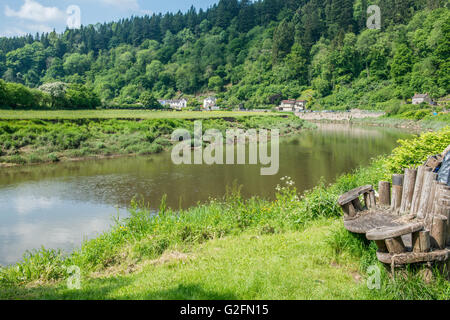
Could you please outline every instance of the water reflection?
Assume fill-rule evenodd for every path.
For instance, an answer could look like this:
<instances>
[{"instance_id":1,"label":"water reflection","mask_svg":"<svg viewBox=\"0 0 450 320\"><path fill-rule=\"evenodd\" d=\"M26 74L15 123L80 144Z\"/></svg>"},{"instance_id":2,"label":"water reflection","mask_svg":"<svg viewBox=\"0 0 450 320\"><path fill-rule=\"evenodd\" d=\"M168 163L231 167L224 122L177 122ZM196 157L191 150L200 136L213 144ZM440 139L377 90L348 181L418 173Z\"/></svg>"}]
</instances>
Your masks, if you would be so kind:
<instances>
[{"instance_id":1,"label":"water reflection","mask_svg":"<svg viewBox=\"0 0 450 320\"><path fill-rule=\"evenodd\" d=\"M158 207L161 197L166 193L168 205L174 208L185 208L207 200L211 197L222 197L228 187L235 181L243 185L242 193L247 197L257 195L273 199L275 188L282 176L292 176L300 192L316 185L322 176L330 183L339 175L350 171L360 165L368 164L371 158L391 151L399 138L408 138L409 134L395 129L350 127L341 125L324 125L318 130L305 132L296 137L283 139L280 148L280 170L276 176L260 176L260 165L188 165L176 166L172 164L169 153L146 157L99 160L14 168L0 169L0 264L4 265L18 261L25 250L40 247L71 249L78 246L84 237L90 238L109 228L111 224L111 216L116 214L119 207L121 216L126 216L126 208L134 196L140 196L154 208Z\"/></svg>"}]
</instances>

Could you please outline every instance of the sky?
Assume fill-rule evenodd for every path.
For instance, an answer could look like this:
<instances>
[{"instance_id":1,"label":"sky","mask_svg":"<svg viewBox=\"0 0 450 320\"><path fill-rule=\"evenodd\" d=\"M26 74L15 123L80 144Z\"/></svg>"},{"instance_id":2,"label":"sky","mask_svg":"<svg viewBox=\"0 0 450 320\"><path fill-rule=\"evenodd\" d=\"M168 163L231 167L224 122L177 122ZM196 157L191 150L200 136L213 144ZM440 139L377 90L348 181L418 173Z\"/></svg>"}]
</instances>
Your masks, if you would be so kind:
<instances>
[{"instance_id":1,"label":"sky","mask_svg":"<svg viewBox=\"0 0 450 320\"><path fill-rule=\"evenodd\" d=\"M184 12L188 10L192 5L198 9L202 8L206 9L219 1L217 0L0 0L0 36L8 36L6 37L18 36L30 33L34 35L38 32L50 32L54 29L59 32L64 31L67 25L75 27L80 23L84 25L115 21L121 18L155 13L176 12L180 10Z\"/></svg>"}]
</instances>

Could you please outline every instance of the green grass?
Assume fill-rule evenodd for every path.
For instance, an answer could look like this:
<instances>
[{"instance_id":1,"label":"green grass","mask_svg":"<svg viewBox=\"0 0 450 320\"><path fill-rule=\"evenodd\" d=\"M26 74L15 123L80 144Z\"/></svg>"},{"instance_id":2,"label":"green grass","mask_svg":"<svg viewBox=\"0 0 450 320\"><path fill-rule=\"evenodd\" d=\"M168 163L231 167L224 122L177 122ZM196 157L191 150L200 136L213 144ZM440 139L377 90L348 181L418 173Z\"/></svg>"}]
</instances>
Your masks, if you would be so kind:
<instances>
[{"instance_id":1,"label":"green grass","mask_svg":"<svg viewBox=\"0 0 450 320\"><path fill-rule=\"evenodd\" d=\"M67 119L65 120L82 119L200 119L213 118L236 117L260 115L273 115L277 113L266 113L223 111L204 112L194 111L183 111L179 112L171 111L157 111L135 110L71 110L44 111L26 110L22 111L6 110L0 110L0 119L4 119L27 120L31 119L50 120Z\"/></svg>"},{"instance_id":2,"label":"green grass","mask_svg":"<svg viewBox=\"0 0 450 320\"><path fill-rule=\"evenodd\" d=\"M26 120L0 120L0 163L24 164L30 163L53 162L76 158L97 157L123 155L146 155L160 152L171 147L171 134L177 129L184 128L193 132L194 120L183 118L177 118L149 118L144 120L140 119L96 119L95 118L55 120L30 119ZM206 113L192 113L201 116L209 115L214 117L201 119L204 131L211 128L220 130L225 134L226 130L232 128L241 128L246 129L255 128L280 129L280 134L287 134L297 132L301 129L307 127L307 123L295 116L277 115L271 114L267 116L253 113L252 116L219 117L212 114ZM179 115L175 111L172 115Z\"/></svg>"},{"instance_id":3,"label":"green grass","mask_svg":"<svg viewBox=\"0 0 450 320\"><path fill-rule=\"evenodd\" d=\"M348 259L337 264L333 260L332 249L325 241L333 225L339 221L321 221L300 232L288 232L280 234L260 235L251 233L215 239L194 247L190 250L172 250L165 253L161 258L149 261L138 267L140 271L130 274L123 273L98 275L94 278L82 279L82 290L69 290L64 282L54 287L52 286L4 291L0 298L55 299L359 299L365 298L364 282L357 272L358 265Z\"/></svg>"}]
</instances>

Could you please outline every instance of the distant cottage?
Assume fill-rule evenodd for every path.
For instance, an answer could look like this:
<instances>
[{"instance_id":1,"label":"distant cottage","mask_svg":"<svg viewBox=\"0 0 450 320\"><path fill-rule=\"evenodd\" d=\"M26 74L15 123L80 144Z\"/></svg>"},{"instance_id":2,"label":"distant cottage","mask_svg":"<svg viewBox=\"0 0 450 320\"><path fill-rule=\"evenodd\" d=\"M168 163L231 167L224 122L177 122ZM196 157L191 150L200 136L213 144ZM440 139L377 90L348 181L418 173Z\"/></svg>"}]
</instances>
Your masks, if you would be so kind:
<instances>
[{"instance_id":1,"label":"distant cottage","mask_svg":"<svg viewBox=\"0 0 450 320\"><path fill-rule=\"evenodd\" d=\"M290 99L292 100L284 100L282 101L280 106L279 106L278 110L284 112L298 112L304 110L306 106L307 101L305 100L296 100Z\"/></svg>"},{"instance_id":2,"label":"distant cottage","mask_svg":"<svg viewBox=\"0 0 450 320\"><path fill-rule=\"evenodd\" d=\"M187 101L186 99L182 99L180 100L158 100L158 102L162 105L166 107L168 106L173 109L178 110L182 110L182 109L187 107Z\"/></svg>"},{"instance_id":3,"label":"distant cottage","mask_svg":"<svg viewBox=\"0 0 450 320\"><path fill-rule=\"evenodd\" d=\"M203 109L209 111L213 111L220 110L220 108L216 105L217 101L217 99L213 97L209 97L205 99L204 100L203 105Z\"/></svg>"},{"instance_id":4,"label":"distant cottage","mask_svg":"<svg viewBox=\"0 0 450 320\"><path fill-rule=\"evenodd\" d=\"M417 94L417 93L413 96L412 100L412 104L414 105L418 105L422 103L433 104L433 100L431 98L428 94Z\"/></svg>"}]
</instances>

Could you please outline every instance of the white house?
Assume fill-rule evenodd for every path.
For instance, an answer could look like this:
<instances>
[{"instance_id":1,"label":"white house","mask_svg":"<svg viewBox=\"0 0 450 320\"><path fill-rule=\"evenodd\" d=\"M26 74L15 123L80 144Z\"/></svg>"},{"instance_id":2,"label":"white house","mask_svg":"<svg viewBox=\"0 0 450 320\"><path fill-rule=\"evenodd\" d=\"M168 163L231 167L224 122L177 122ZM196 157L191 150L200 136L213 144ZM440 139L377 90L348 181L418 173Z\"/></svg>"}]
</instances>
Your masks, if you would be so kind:
<instances>
[{"instance_id":1,"label":"white house","mask_svg":"<svg viewBox=\"0 0 450 320\"><path fill-rule=\"evenodd\" d=\"M417 93L413 96L412 100L412 104L414 105L418 105L422 103L433 104L433 100L431 98L428 94L417 94Z\"/></svg>"},{"instance_id":2,"label":"white house","mask_svg":"<svg viewBox=\"0 0 450 320\"><path fill-rule=\"evenodd\" d=\"M182 110L182 109L187 107L187 100L185 99L182 99L178 100L158 100L160 104L164 106L168 106L173 109L178 110Z\"/></svg>"},{"instance_id":3,"label":"white house","mask_svg":"<svg viewBox=\"0 0 450 320\"><path fill-rule=\"evenodd\" d=\"M209 97L205 99L204 100L203 105L203 109L206 110L211 110L211 111L215 110L219 110L220 108L216 106L217 99L213 97Z\"/></svg>"},{"instance_id":4,"label":"white house","mask_svg":"<svg viewBox=\"0 0 450 320\"><path fill-rule=\"evenodd\" d=\"M281 104L278 109L279 111L288 112L298 112L304 110L306 106L307 101L303 100L295 100L292 99L288 100L283 100Z\"/></svg>"}]
</instances>

